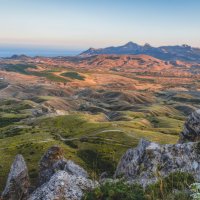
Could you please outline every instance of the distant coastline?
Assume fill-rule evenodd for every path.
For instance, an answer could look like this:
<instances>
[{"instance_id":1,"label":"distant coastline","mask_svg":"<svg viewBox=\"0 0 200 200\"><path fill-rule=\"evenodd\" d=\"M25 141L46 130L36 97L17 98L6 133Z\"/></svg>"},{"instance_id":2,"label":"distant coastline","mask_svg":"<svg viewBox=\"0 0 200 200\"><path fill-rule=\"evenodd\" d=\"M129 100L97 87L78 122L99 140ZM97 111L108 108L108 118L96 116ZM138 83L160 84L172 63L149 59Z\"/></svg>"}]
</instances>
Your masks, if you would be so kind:
<instances>
[{"instance_id":1,"label":"distant coastline","mask_svg":"<svg viewBox=\"0 0 200 200\"><path fill-rule=\"evenodd\" d=\"M38 56L50 57L63 56L73 56L77 55L82 51L80 50L75 50L57 49L40 49L32 48L34 49L28 48L14 48L10 47L12 48L0 48L0 57L10 57L14 55L26 55L31 57Z\"/></svg>"}]
</instances>

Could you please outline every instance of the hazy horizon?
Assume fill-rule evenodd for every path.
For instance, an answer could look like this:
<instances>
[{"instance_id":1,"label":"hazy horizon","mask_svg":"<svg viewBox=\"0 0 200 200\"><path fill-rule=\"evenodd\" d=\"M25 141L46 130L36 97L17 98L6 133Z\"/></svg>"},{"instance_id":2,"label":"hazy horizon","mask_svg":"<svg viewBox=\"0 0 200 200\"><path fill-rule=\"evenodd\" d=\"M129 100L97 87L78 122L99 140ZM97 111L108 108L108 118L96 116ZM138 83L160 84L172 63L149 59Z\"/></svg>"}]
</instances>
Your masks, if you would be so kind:
<instances>
[{"instance_id":1,"label":"hazy horizon","mask_svg":"<svg viewBox=\"0 0 200 200\"><path fill-rule=\"evenodd\" d=\"M119 46L131 41L141 44L149 43L153 46L176 45L187 44L196 47L200 47L200 42L199 38L200 32L199 20L200 16L199 10L200 6L200 1L180 0L122 0L105 0L97 1L87 0L83 1L79 0L74 1L68 0L59 0L55 1L51 0L33 0L35 1L19 0L12 1L4 0L0 0L1 5L0 10L0 16L2 20L0 22L1 29L0 36L0 47L10 48L11 47L34 49L58 49L60 50L67 49L73 52L88 49L89 47L100 48L111 46Z\"/></svg>"},{"instance_id":2,"label":"hazy horizon","mask_svg":"<svg viewBox=\"0 0 200 200\"><path fill-rule=\"evenodd\" d=\"M32 57L39 56L53 57L60 56L75 56L92 47L88 47L84 49L69 49L61 47L61 48L52 47L28 46L23 46L25 47L15 45L15 46L10 45L6 46L7 45L3 46L0 45L0 57L10 57L14 55L24 55ZM129 41L124 44L120 44L110 45L102 47L97 47L100 48L104 48L113 46L117 47L118 46L124 45L129 42L135 42L133 41ZM173 45L167 44L165 45L167 46L171 46ZM185 45L183 44L175 44L178 45ZM145 45L143 44L137 44L140 45ZM153 46L156 47L161 47L159 46ZM149 44L148 41L147 43ZM151 43L150 45L152 46ZM165 46L164 44L163 46Z\"/></svg>"},{"instance_id":3,"label":"hazy horizon","mask_svg":"<svg viewBox=\"0 0 200 200\"><path fill-rule=\"evenodd\" d=\"M44 48L36 47L18 47L14 46L4 47L6 46L2 47L0 45L0 57L10 57L14 55L24 55L32 57L39 56L51 57L62 56L75 56L82 52L82 50L65 49L61 48L61 49L42 47Z\"/></svg>"}]
</instances>

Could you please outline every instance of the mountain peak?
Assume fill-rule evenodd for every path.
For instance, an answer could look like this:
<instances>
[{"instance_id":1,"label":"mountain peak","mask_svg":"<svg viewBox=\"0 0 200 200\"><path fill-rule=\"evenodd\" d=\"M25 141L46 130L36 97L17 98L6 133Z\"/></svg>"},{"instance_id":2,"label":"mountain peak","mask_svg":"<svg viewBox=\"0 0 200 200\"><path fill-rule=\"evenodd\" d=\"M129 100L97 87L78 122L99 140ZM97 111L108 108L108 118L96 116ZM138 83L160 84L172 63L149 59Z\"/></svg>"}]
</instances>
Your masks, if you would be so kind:
<instances>
[{"instance_id":1,"label":"mountain peak","mask_svg":"<svg viewBox=\"0 0 200 200\"><path fill-rule=\"evenodd\" d=\"M127 43L123 46L139 46L137 44L132 42L133 41L131 41Z\"/></svg>"},{"instance_id":2,"label":"mountain peak","mask_svg":"<svg viewBox=\"0 0 200 200\"><path fill-rule=\"evenodd\" d=\"M186 44L183 44L182 47L184 48L191 49L192 47Z\"/></svg>"},{"instance_id":3,"label":"mountain peak","mask_svg":"<svg viewBox=\"0 0 200 200\"><path fill-rule=\"evenodd\" d=\"M144 47L152 47L149 43L145 43Z\"/></svg>"},{"instance_id":4,"label":"mountain peak","mask_svg":"<svg viewBox=\"0 0 200 200\"><path fill-rule=\"evenodd\" d=\"M196 48L193 48L187 45L183 45L181 46L177 45L173 46L168 46L154 47L147 43L143 46L137 44L131 41L121 46L110 47L98 49L90 49L80 54L80 56L84 57L85 56L100 55L104 54L129 55L134 55L143 54L155 57L156 58L168 61L178 60L185 61L190 61L195 62L193 61L200 63L200 49Z\"/></svg>"}]
</instances>

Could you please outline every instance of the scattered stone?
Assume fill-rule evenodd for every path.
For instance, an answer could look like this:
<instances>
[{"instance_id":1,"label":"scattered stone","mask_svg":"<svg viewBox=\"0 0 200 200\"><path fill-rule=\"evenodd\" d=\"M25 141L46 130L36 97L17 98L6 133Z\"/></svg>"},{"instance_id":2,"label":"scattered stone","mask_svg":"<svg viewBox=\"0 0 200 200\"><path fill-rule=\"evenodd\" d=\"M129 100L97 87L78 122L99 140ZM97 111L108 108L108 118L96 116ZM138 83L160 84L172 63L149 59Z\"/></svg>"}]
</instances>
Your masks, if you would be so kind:
<instances>
[{"instance_id":1,"label":"scattered stone","mask_svg":"<svg viewBox=\"0 0 200 200\"><path fill-rule=\"evenodd\" d=\"M7 181L5 189L2 194L1 200L23 200L27 199L29 187L30 185L28 173L28 170L24 159L22 155L17 155L11 167L9 175Z\"/></svg>"}]
</instances>

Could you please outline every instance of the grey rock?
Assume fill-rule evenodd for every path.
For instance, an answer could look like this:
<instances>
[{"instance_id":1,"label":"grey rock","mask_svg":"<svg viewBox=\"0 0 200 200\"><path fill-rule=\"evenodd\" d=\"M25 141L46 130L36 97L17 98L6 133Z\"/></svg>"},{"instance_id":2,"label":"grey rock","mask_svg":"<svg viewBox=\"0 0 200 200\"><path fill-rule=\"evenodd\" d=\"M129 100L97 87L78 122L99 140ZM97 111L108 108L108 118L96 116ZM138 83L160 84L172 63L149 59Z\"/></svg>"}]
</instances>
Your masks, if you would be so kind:
<instances>
[{"instance_id":1,"label":"grey rock","mask_svg":"<svg viewBox=\"0 0 200 200\"><path fill-rule=\"evenodd\" d=\"M179 171L186 172L193 174L197 181L200 181L200 147L198 142L192 142L180 144L172 144L160 145L156 143L150 142L142 139L137 147L133 149L130 149L124 154L119 163L115 173L115 178L122 177L126 180L130 182L134 182L142 184L144 187L149 184L156 182L160 177L164 177L170 174L170 173Z\"/></svg>"},{"instance_id":2,"label":"grey rock","mask_svg":"<svg viewBox=\"0 0 200 200\"><path fill-rule=\"evenodd\" d=\"M40 161L39 166L39 184L41 185L46 182L50 180L51 176L55 173L55 169L53 167L57 162L62 160L64 159L63 152L61 148L57 146L54 146L48 149L48 150L43 156ZM64 166L61 166L64 163L60 163L60 166L64 168Z\"/></svg>"},{"instance_id":3,"label":"grey rock","mask_svg":"<svg viewBox=\"0 0 200 200\"><path fill-rule=\"evenodd\" d=\"M76 164L72 161L71 160L67 160L65 166L64 171L65 171L72 175L81 176L87 178L88 178L88 174L83 168Z\"/></svg>"},{"instance_id":4,"label":"grey rock","mask_svg":"<svg viewBox=\"0 0 200 200\"><path fill-rule=\"evenodd\" d=\"M39 185L41 185L44 183L48 182L53 175L54 174L58 171L61 170L65 171L72 175L81 176L87 178L88 178L88 173L82 168L78 165L73 162L73 161L65 159L63 155L63 152L61 148L57 146L53 146L45 153L40 162L39 167Z\"/></svg>"},{"instance_id":5,"label":"grey rock","mask_svg":"<svg viewBox=\"0 0 200 200\"><path fill-rule=\"evenodd\" d=\"M28 170L24 159L22 155L17 155L11 167L9 175L7 181L6 186L2 194L2 200L23 200L27 199L28 194L28 190L30 185L28 173Z\"/></svg>"},{"instance_id":6,"label":"grey rock","mask_svg":"<svg viewBox=\"0 0 200 200\"><path fill-rule=\"evenodd\" d=\"M184 128L180 135L179 143L189 142L193 142L200 141L200 110L196 110L198 111L193 112L188 118L185 123Z\"/></svg>"},{"instance_id":7,"label":"grey rock","mask_svg":"<svg viewBox=\"0 0 200 200\"><path fill-rule=\"evenodd\" d=\"M98 185L97 182L94 182L82 176L71 175L65 171L57 171L51 178L48 182L44 184L33 192L30 196L28 200L43 200L41 199L48 200L80 200L83 196L83 192L87 190L91 190L92 189Z\"/></svg>"}]
</instances>

